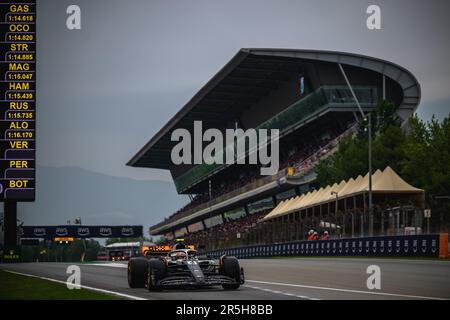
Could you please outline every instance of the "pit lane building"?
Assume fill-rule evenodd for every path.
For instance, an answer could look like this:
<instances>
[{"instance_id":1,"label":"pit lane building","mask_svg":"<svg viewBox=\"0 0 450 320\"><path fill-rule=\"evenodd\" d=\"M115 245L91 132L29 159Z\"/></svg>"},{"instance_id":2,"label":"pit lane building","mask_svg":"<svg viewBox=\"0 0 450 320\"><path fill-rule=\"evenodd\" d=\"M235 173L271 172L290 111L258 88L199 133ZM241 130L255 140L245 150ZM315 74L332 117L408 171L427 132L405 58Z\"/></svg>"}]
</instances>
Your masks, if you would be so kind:
<instances>
[{"instance_id":1,"label":"pit lane building","mask_svg":"<svg viewBox=\"0 0 450 320\"><path fill-rule=\"evenodd\" d=\"M364 113L371 111L383 100L392 101L398 108L398 115L404 120L416 110L420 101L420 85L410 72L399 65L372 57L349 53L311 50L269 49L242 49L175 114L126 165L132 166L170 170L178 193L191 195L192 202L177 213L167 213L169 217L150 228L151 235L165 235L168 239L210 228L225 222L274 208L285 200L309 192L315 185L314 166L318 160L334 152L340 139L354 133L355 125L361 118L360 111L353 96L355 94ZM195 120L202 120L204 129L213 128L223 130L227 128L263 128L280 130L280 172L273 176L260 176L257 165L173 165L170 158L172 147L177 143L171 141L171 133L178 128L185 128L192 132ZM295 168L288 179L287 166Z\"/></svg>"}]
</instances>

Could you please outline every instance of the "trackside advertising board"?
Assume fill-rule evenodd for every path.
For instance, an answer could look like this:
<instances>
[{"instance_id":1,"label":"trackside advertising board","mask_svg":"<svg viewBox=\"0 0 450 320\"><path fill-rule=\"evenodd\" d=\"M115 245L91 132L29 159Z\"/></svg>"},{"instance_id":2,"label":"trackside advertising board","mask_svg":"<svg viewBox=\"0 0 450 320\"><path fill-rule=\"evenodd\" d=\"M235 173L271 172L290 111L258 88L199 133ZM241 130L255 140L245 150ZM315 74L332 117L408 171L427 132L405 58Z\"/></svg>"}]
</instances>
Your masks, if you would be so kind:
<instances>
[{"instance_id":1,"label":"trackside advertising board","mask_svg":"<svg viewBox=\"0 0 450 320\"><path fill-rule=\"evenodd\" d=\"M89 238L108 238L112 237L131 238L141 237L143 234L143 226L83 226L64 225L60 226L24 226L19 229L19 235L23 238L42 238L49 239L57 237Z\"/></svg>"},{"instance_id":2,"label":"trackside advertising board","mask_svg":"<svg viewBox=\"0 0 450 320\"><path fill-rule=\"evenodd\" d=\"M223 255L232 255L238 258L247 258L271 256L397 256L420 256L435 257L439 256L440 238L440 234L433 234L429 235L393 236L325 240L289 242L285 243L272 244L233 248L211 251L204 253L215 257L219 257Z\"/></svg>"}]
</instances>

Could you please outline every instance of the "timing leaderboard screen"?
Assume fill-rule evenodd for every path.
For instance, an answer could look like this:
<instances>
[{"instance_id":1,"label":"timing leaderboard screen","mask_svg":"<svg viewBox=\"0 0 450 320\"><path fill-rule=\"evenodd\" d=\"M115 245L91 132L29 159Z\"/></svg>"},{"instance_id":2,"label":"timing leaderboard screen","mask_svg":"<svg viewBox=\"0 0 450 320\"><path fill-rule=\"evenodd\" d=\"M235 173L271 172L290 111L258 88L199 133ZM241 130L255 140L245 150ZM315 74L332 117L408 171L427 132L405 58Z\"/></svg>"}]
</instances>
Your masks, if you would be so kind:
<instances>
[{"instance_id":1,"label":"timing leaderboard screen","mask_svg":"<svg viewBox=\"0 0 450 320\"><path fill-rule=\"evenodd\" d=\"M36 78L35 69L36 27L35 23L36 17L35 13L36 7L35 1L25 1L4 1L0 3L0 149L0 201L8 200L15 201L34 201L35 195L35 83Z\"/></svg>"}]
</instances>

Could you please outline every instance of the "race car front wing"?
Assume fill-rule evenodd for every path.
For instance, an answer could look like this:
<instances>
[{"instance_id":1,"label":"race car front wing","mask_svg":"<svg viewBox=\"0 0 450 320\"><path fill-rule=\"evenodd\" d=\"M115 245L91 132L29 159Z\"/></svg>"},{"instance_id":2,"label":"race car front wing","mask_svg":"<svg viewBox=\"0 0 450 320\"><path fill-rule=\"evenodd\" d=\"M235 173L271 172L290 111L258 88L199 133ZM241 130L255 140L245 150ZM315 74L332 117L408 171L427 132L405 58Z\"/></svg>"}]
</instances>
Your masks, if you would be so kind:
<instances>
[{"instance_id":1,"label":"race car front wing","mask_svg":"<svg viewBox=\"0 0 450 320\"><path fill-rule=\"evenodd\" d=\"M236 280L226 276L220 275L208 275L204 276L202 280L198 280L191 276L169 276L158 281L158 285L166 287L173 286L213 286L227 284L237 284ZM245 282L242 276L239 285Z\"/></svg>"}]
</instances>

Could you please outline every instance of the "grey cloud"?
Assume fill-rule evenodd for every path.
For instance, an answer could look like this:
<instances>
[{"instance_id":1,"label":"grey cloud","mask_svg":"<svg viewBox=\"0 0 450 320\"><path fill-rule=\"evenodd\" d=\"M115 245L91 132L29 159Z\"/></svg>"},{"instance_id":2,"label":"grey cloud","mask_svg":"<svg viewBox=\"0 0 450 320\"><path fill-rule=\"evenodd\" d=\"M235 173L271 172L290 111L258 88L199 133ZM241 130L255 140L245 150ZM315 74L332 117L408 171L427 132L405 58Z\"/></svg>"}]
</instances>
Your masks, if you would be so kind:
<instances>
[{"instance_id":1,"label":"grey cloud","mask_svg":"<svg viewBox=\"0 0 450 320\"><path fill-rule=\"evenodd\" d=\"M445 115L450 95L448 91L450 84L450 46L448 37L450 1L377 1L382 11L382 31L368 31L365 26L365 8L374 1L349 0L287 1L274 0L218 1L77 0L39 0L38 5L38 77L39 91L38 128L39 136L38 161L41 165L54 166L71 165L111 175L147 179L170 180L168 174L155 170L139 170L125 167L125 162L208 80L242 47L278 47L324 49L361 53L393 61L407 68L417 77L423 88L423 102L417 113L426 117L434 113ZM82 8L82 31L68 31L65 27L65 8L73 2Z\"/></svg>"}]
</instances>

